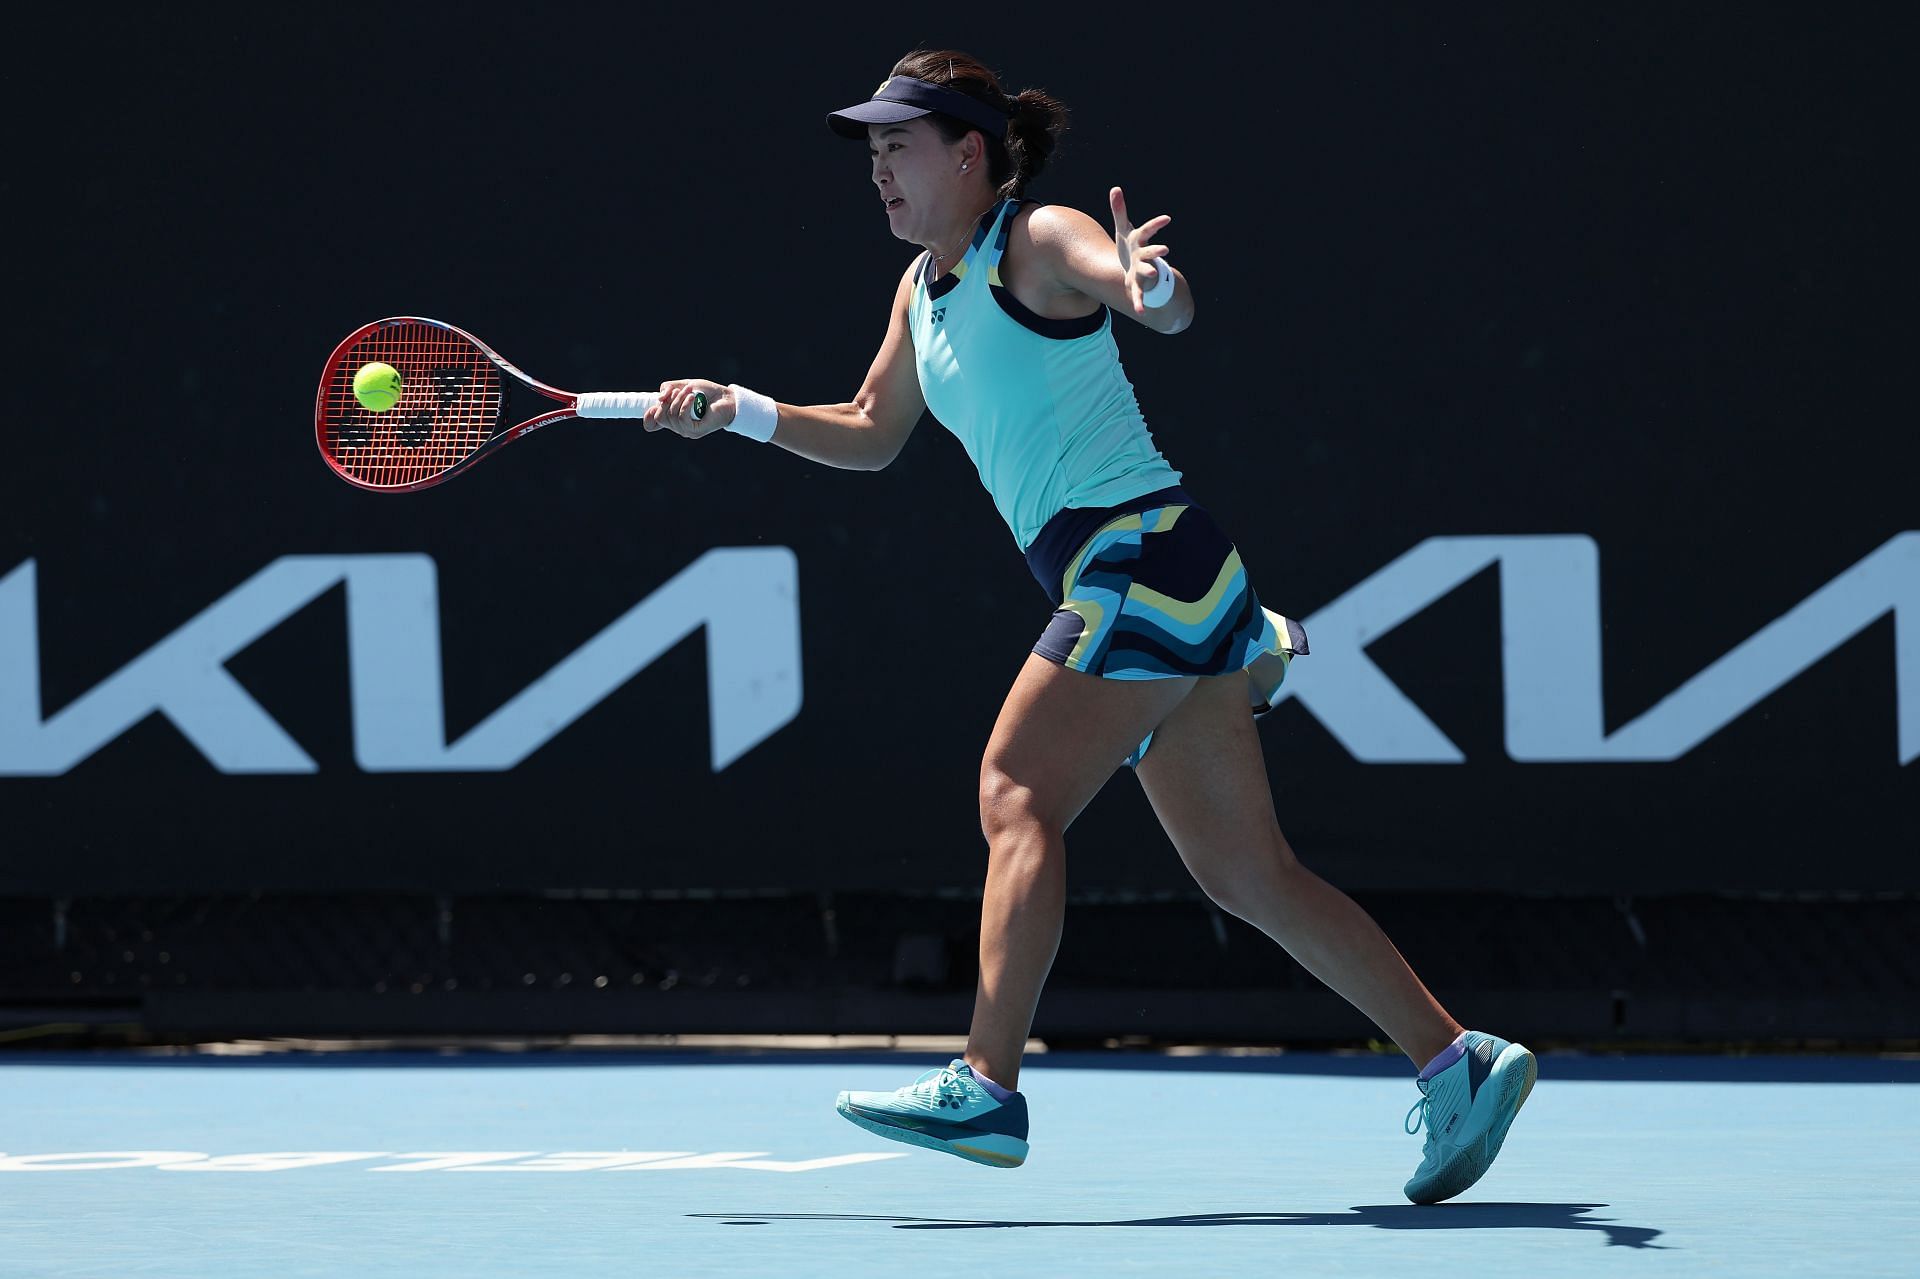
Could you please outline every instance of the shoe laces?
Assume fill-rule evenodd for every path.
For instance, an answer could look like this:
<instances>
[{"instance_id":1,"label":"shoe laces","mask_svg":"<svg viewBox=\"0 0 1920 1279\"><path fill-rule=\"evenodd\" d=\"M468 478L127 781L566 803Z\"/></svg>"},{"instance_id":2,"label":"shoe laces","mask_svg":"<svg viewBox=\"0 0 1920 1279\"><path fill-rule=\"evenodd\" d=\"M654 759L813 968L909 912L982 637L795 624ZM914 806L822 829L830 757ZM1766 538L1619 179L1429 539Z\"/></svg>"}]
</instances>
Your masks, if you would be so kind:
<instances>
[{"instance_id":1,"label":"shoe laces","mask_svg":"<svg viewBox=\"0 0 1920 1279\"><path fill-rule=\"evenodd\" d=\"M1403 1123L1404 1131L1411 1136L1417 1134L1423 1126L1428 1128L1430 1139L1432 1135L1430 1121L1431 1099L1427 1092L1427 1082L1421 1079L1417 1084L1421 1092L1421 1097L1409 1111Z\"/></svg>"},{"instance_id":2,"label":"shoe laces","mask_svg":"<svg viewBox=\"0 0 1920 1279\"><path fill-rule=\"evenodd\" d=\"M909 1090L914 1093L959 1104L966 1101L968 1095L958 1073L949 1065L930 1070L918 1078Z\"/></svg>"}]
</instances>

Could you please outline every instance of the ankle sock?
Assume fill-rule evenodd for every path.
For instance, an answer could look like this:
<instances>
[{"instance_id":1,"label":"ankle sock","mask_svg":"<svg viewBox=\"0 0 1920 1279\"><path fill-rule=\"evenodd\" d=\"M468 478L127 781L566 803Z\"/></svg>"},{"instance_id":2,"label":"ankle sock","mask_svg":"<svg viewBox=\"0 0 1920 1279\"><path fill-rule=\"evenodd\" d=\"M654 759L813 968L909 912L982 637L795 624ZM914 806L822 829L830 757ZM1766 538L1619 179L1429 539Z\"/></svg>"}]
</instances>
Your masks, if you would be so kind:
<instances>
[{"instance_id":1,"label":"ankle sock","mask_svg":"<svg viewBox=\"0 0 1920 1279\"><path fill-rule=\"evenodd\" d=\"M977 1070L972 1072L974 1079L997 1101L1004 1103L1015 1095L1014 1091L1006 1089Z\"/></svg>"},{"instance_id":2,"label":"ankle sock","mask_svg":"<svg viewBox=\"0 0 1920 1279\"><path fill-rule=\"evenodd\" d=\"M1419 1073L1419 1079L1428 1080L1447 1068L1465 1054L1464 1042L1465 1030L1451 1044L1432 1059Z\"/></svg>"}]
</instances>

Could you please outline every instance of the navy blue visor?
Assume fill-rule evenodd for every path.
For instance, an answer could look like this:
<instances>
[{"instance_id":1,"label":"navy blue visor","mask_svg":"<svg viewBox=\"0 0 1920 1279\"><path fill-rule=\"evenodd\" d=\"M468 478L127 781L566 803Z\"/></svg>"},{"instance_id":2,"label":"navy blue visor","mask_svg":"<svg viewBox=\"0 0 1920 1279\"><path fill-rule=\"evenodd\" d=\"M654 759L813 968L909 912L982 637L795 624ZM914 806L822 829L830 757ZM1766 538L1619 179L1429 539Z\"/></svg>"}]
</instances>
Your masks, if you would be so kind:
<instances>
[{"instance_id":1,"label":"navy blue visor","mask_svg":"<svg viewBox=\"0 0 1920 1279\"><path fill-rule=\"evenodd\" d=\"M868 102L827 115L827 122L834 131L844 137L865 140L869 125L897 124L935 112L943 113L973 126L992 138L1004 140L1008 121L1005 113L975 98L945 86L906 76L893 76L879 87Z\"/></svg>"}]
</instances>

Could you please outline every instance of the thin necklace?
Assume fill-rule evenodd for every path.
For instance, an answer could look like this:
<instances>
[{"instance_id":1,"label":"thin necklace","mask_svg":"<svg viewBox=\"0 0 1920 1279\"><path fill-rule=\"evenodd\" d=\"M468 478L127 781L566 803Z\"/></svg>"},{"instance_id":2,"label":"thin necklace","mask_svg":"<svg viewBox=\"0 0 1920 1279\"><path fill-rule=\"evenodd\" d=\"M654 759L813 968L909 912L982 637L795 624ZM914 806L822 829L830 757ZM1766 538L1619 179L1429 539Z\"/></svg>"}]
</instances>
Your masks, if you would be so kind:
<instances>
[{"instance_id":1,"label":"thin necklace","mask_svg":"<svg viewBox=\"0 0 1920 1279\"><path fill-rule=\"evenodd\" d=\"M971 238L985 212L989 211L995 205L989 205L978 214L970 223L960 241L960 245L964 246ZM932 262L937 270L940 262L960 251L958 245L955 250L947 254L932 254Z\"/></svg>"}]
</instances>

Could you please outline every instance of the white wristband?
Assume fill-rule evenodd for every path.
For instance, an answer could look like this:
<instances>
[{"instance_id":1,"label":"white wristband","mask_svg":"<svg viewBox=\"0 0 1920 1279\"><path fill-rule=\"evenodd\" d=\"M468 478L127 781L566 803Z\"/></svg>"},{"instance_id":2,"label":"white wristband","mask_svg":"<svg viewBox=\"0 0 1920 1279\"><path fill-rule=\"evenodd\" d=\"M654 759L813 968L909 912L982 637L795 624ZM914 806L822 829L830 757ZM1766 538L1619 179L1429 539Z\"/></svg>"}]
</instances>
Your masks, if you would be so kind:
<instances>
[{"instance_id":1,"label":"white wristband","mask_svg":"<svg viewBox=\"0 0 1920 1279\"><path fill-rule=\"evenodd\" d=\"M1159 308L1171 301L1175 290L1174 274L1164 257L1154 259L1154 264L1158 278L1155 284L1143 293L1142 301L1146 308Z\"/></svg>"},{"instance_id":2,"label":"white wristband","mask_svg":"<svg viewBox=\"0 0 1920 1279\"><path fill-rule=\"evenodd\" d=\"M762 393L731 383L728 388L735 400L735 415L726 430L760 442L771 442L778 423L778 411L775 401Z\"/></svg>"}]
</instances>

